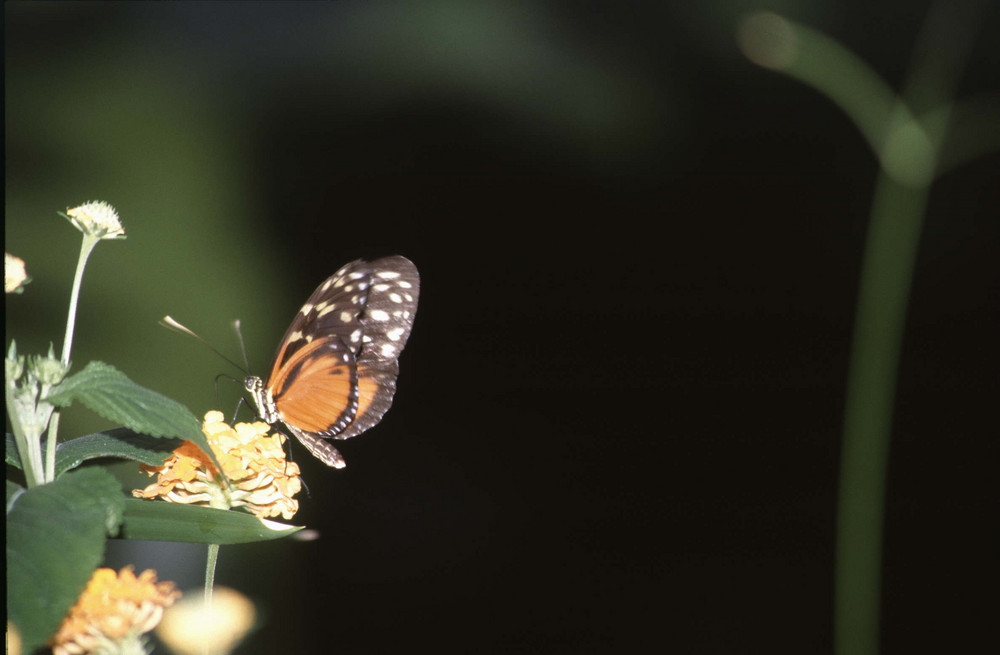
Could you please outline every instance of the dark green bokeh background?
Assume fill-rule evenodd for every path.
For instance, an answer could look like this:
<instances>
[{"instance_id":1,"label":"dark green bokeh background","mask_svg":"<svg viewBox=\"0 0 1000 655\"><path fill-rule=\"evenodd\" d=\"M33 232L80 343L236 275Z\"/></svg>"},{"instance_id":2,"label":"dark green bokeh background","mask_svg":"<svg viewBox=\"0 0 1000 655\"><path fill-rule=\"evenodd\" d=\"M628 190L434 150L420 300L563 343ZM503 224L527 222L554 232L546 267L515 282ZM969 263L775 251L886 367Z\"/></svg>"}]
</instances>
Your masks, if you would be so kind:
<instances>
[{"instance_id":1,"label":"dark green bokeh background","mask_svg":"<svg viewBox=\"0 0 1000 655\"><path fill-rule=\"evenodd\" d=\"M80 237L54 212L97 198L116 205L129 239L97 246L84 281L73 360L101 359L201 414L215 404L213 377L233 370L203 347L156 325L169 313L239 360L229 321L241 317L254 371L264 371L287 322L316 285L346 260L398 253L415 260L423 276L421 308L402 366L397 402L379 427L342 447L349 468L330 472L296 450L311 492L296 520L320 531L320 540L222 548L217 581L254 596L266 621L239 652L383 652L413 647L448 652L610 652L647 647L695 652L829 652L831 636L833 516L844 383L855 291L876 162L847 118L816 92L743 60L732 35L743 11L771 7L830 33L899 85L927 2L475 3L438 0L420 3L5 3L6 250L24 258L34 280L24 295L6 299L6 330L24 353L59 347ZM954 649L992 636L992 614L976 597L998 583L986 526L995 522L996 336L1000 321L998 160L995 155L950 173L932 189L904 349L888 491L883 644L887 653ZM153 568L186 587L199 584L205 552L201 547L115 543L109 562ZM995 92L1000 59L996 10L986 16L959 93ZM107 426L77 408L66 413L61 433L70 437ZM237 390L223 382L223 409L234 406Z\"/></svg>"}]
</instances>

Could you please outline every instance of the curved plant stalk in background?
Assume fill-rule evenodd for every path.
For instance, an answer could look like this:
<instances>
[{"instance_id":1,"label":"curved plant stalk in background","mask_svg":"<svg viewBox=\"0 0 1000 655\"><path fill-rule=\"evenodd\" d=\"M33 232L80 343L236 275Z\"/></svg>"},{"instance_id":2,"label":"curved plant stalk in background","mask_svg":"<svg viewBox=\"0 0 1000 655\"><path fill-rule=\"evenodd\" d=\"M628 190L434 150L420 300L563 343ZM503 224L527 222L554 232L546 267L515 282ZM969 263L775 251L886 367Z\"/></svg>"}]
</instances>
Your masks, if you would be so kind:
<instances>
[{"instance_id":1,"label":"curved plant stalk in background","mask_svg":"<svg viewBox=\"0 0 1000 655\"><path fill-rule=\"evenodd\" d=\"M745 55L757 64L786 73L825 94L851 117L881 162L876 184L863 260L849 365L838 498L834 614L834 652L838 655L876 655L880 645L879 627L885 482L898 363L913 271L930 186L935 177L975 157L1000 148L1000 107L994 98L992 111L975 111L991 104L988 100L956 106L951 98L966 59L981 6L980 2L940 3L932 9L918 43L902 95L897 95L868 65L829 37L771 13L752 14L741 25L739 40ZM950 120L958 112L968 121Z\"/></svg>"}]
</instances>

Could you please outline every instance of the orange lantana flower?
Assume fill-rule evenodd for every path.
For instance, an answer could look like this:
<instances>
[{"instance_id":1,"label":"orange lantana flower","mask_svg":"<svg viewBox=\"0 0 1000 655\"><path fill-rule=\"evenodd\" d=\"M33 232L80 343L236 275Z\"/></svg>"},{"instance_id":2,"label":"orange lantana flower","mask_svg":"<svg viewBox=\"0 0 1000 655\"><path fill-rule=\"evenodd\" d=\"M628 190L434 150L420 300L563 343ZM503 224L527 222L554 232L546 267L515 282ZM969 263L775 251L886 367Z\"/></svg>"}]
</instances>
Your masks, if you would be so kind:
<instances>
[{"instance_id":1,"label":"orange lantana flower","mask_svg":"<svg viewBox=\"0 0 1000 655\"><path fill-rule=\"evenodd\" d=\"M286 461L283 445L285 437L279 433L269 436L270 426L264 422L227 424L221 411L206 412L202 429L222 469L221 473L204 452L191 442L183 442L161 466L140 465L150 476L157 475L157 481L141 490L133 490L133 496L144 498L162 498L170 502L201 505L224 509L244 507L257 516L262 518L279 516L290 519L298 510L298 501L291 497L302 489L297 463Z\"/></svg>"},{"instance_id":2,"label":"orange lantana flower","mask_svg":"<svg viewBox=\"0 0 1000 655\"><path fill-rule=\"evenodd\" d=\"M101 568L96 570L77 602L70 610L50 644L55 655L82 655L88 653L112 653L141 652L142 635L157 626L165 610L182 594L175 590L172 582L157 582L155 570L146 570L137 577L130 566L117 573L113 569Z\"/></svg>"}]
</instances>

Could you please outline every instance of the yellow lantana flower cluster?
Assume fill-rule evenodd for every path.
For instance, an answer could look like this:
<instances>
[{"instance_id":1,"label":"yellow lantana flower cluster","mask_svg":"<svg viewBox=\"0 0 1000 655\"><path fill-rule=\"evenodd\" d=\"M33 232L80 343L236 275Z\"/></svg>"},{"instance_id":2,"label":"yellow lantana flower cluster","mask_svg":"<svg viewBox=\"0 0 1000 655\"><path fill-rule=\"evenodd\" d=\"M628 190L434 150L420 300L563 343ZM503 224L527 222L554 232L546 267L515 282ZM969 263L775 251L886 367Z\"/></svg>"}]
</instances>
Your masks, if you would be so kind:
<instances>
[{"instance_id":1,"label":"yellow lantana flower cluster","mask_svg":"<svg viewBox=\"0 0 1000 655\"><path fill-rule=\"evenodd\" d=\"M285 437L279 433L269 436L270 426L264 422L227 424L220 411L209 411L205 416L202 429L222 469L221 475L210 459L193 442L183 442L161 466L140 465L149 476L157 475L157 481L141 490L132 490L135 497L151 499L159 497L170 502L200 505L222 509L245 507L256 516L263 518L279 516L289 520L297 511L299 502L292 497L301 490L300 470L296 463L286 461L283 445Z\"/></svg>"},{"instance_id":2,"label":"yellow lantana flower cluster","mask_svg":"<svg viewBox=\"0 0 1000 655\"><path fill-rule=\"evenodd\" d=\"M143 634L153 629L159 623L165 608L173 604L181 594L175 590L172 582L157 582L155 570L146 570L137 577L130 566L117 573L112 569L100 568L96 570L77 602L70 610L50 644L55 655L81 655L85 653L106 653L135 652Z\"/></svg>"}]
</instances>

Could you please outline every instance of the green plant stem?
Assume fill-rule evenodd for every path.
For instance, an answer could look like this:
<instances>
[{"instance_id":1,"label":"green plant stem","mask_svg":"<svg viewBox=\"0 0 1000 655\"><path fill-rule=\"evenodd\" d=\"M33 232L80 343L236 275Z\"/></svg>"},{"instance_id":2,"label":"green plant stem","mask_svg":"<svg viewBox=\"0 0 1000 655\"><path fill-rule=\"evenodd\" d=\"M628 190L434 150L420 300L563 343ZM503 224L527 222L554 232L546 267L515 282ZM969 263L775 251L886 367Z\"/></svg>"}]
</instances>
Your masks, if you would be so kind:
<instances>
[{"instance_id":1,"label":"green plant stem","mask_svg":"<svg viewBox=\"0 0 1000 655\"><path fill-rule=\"evenodd\" d=\"M880 638L879 627L885 482L898 364L913 269L929 189L901 184L882 171L877 182L863 264L849 368L838 503L835 584L834 652L840 655L875 655L879 650Z\"/></svg>"},{"instance_id":2,"label":"green plant stem","mask_svg":"<svg viewBox=\"0 0 1000 655\"><path fill-rule=\"evenodd\" d=\"M79 295L82 283L82 278L89 256L100 239L84 232L72 288L61 360L65 366L69 367ZM58 437L58 429L59 421L57 413L49 425L47 440L47 446L50 452L51 467L46 462L47 475L46 480L54 478L54 469L55 447Z\"/></svg>"},{"instance_id":3,"label":"green plant stem","mask_svg":"<svg viewBox=\"0 0 1000 655\"><path fill-rule=\"evenodd\" d=\"M73 283L61 360L64 365L68 365L70 361L70 355L72 346L79 295L82 282L83 273L89 257L93 249L100 239L85 233L84 234Z\"/></svg>"},{"instance_id":4,"label":"green plant stem","mask_svg":"<svg viewBox=\"0 0 1000 655\"><path fill-rule=\"evenodd\" d=\"M26 408L15 397L15 389L13 381L5 379L5 396L7 412L25 477L25 482L29 488L39 485L44 481L44 470L41 457L40 446L40 434L34 434L37 430L24 424L22 412L27 416L33 418L34 412L34 407Z\"/></svg>"},{"instance_id":5,"label":"green plant stem","mask_svg":"<svg viewBox=\"0 0 1000 655\"><path fill-rule=\"evenodd\" d=\"M951 5L938 4L922 43L922 57L917 57L908 81L906 103L859 58L831 38L773 14L761 13L747 17L740 34L742 48L753 61L793 76L828 96L852 119L872 147L881 164L874 195L862 266L848 374L837 513L834 608L834 651L836 655L875 655L879 652L885 484L899 361L911 282L930 185L939 166L942 147L949 129L955 78L969 41L959 15L949 16ZM975 154L977 150L966 148L955 160ZM915 118L914 104L920 108L922 121Z\"/></svg>"},{"instance_id":6,"label":"green plant stem","mask_svg":"<svg viewBox=\"0 0 1000 655\"><path fill-rule=\"evenodd\" d=\"M60 412L53 412L50 419L46 447L45 474L45 482L52 482L55 478L55 471L56 449L57 441L56 437L57 436L60 417Z\"/></svg>"},{"instance_id":7,"label":"green plant stem","mask_svg":"<svg viewBox=\"0 0 1000 655\"><path fill-rule=\"evenodd\" d=\"M215 573L219 550L219 544L208 544L205 581L204 600L204 611L208 612L211 608ZM203 655L209 655L207 641L203 648Z\"/></svg>"}]
</instances>

